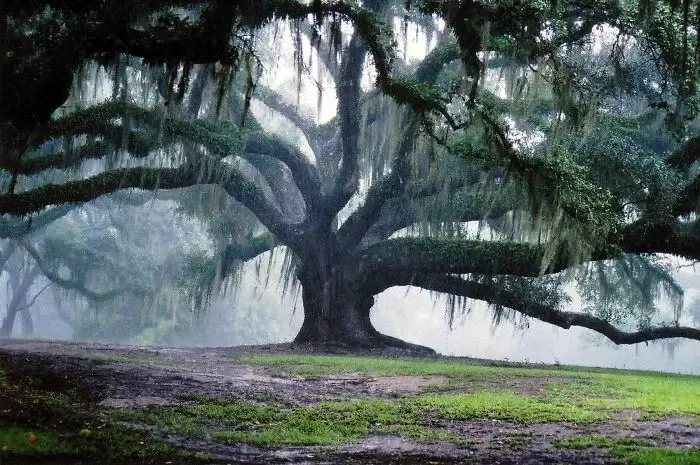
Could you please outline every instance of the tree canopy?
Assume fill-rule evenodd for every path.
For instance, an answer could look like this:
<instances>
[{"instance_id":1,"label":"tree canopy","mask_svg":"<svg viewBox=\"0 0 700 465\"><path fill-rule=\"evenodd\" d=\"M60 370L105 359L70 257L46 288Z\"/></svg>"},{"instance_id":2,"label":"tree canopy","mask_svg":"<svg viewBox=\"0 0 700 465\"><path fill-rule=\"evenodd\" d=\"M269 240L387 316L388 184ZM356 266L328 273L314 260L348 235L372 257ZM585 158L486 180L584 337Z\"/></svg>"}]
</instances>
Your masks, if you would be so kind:
<instances>
[{"instance_id":1,"label":"tree canopy","mask_svg":"<svg viewBox=\"0 0 700 465\"><path fill-rule=\"evenodd\" d=\"M285 276L301 288L305 320L295 342L354 346L407 345L375 331L368 316L376 295L389 287L410 285L453 296L449 314L465 310L468 298L488 302L498 318L519 314L565 328L582 325L621 345L677 337L700 340L700 329L683 325L682 289L675 283L661 254L700 261L699 89L700 8L692 1L380 1L268 0L255 2L146 0L82 2L53 2L4 0L0 30L0 190L1 236L18 239L49 225L79 205L119 191L130 196L135 188L174 200L182 213L203 217L213 241L208 253L191 255L178 282L194 305L200 308L242 263L279 246L286 249ZM95 298L100 296L76 265L67 275L46 264L50 253L26 247L48 279ZM318 93L316 113L301 103L302 87L315 86ZM566 310L574 286L584 301L584 313ZM427 50L416 59L406 57L411 35ZM671 301L673 315L660 315L656 306L662 297ZM331 118L321 115L331 93L337 110ZM86 253L83 271L100 260Z\"/></svg>"}]
</instances>

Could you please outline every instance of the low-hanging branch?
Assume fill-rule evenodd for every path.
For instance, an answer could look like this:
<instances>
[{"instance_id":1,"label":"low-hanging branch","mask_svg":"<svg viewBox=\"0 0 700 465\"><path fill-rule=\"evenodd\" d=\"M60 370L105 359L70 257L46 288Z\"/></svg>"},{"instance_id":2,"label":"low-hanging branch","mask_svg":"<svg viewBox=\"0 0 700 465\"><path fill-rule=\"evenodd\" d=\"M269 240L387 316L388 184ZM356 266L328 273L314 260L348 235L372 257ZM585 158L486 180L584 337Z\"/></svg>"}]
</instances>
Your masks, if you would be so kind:
<instances>
[{"instance_id":1,"label":"low-hanging branch","mask_svg":"<svg viewBox=\"0 0 700 465\"><path fill-rule=\"evenodd\" d=\"M536 277L542 273L542 265L545 259L546 247L533 244L510 242L485 241L465 239L449 239L424 237L420 238L407 237L386 240L370 247L359 256L365 269L374 271L385 270L390 273L397 272L454 273L458 274L475 273L490 275L515 275L527 277ZM560 271L572 265L565 253L562 252L554 258L547 269L550 273Z\"/></svg>"},{"instance_id":2,"label":"low-hanging branch","mask_svg":"<svg viewBox=\"0 0 700 465\"><path fill-rule=\"evenodd\" d=\"M97 292L90 289L81 282L59 276L59 274L52 271L42 258L40 253L27 241L21 241L22 246L30 255L34 260L44 276L50 281L64 289L70 291L74 291L95 302L101 302L108 301L130 290L128 287L121 287L103 292Z\"/></svg>"},{"instance_id":3,"label":"low-hanging branch","mask_svg":"<svg viewBox=\"0 0 700 465\"><path fill-rule=\"evenodd\" d=\"M395 271L409 271L432 273L454 273L458 274L475 273L491 275L514 275L526 277L535 277L545 273L557 273L584 261L595 261L615 258L623 253L666 253L692 260L700 260L700 236L684 232L678 223L647 223L642 219L616 232L603 243L603 247L592 250L590 256L574 257L559 247L547 261L547 266L543 269L548 245L463 239L419 238L411 237L388 239L370 247L359 256L367 270L389 269Z\"/></svg>"},{"instance_id":4,"label":"low-hanging branch","mask_svg":"<svg viewBox=\"0 0 700 465\"><path fill-rule=\"evenodd\" d=\"M576 326L590 329L603 335L616 344L633 344L677 337L700 340L700 329L681 326L664 326L652 328L646 328L631 332L620 330L606 320L587 314L559 310L527 299L527 297L504 289L496 285L485 284L465 279L458 276L418 273L412 274L406 273L401 275L393 274L383 285L389 287L393 286L410 285L437 292L461 296L476 300L480 300L496 306L509 308L529 317L566 329Z\"/></svg>"},{"instance_id":5,"label":"low-hanging branch","mask_svg":"<svg viewBox=\"0 0 700 465\"><path fill-rule=\"evenodd\" d=\"M46 210L35 216L28 218L6 217L0 218L0 238L17 238L25 236L42 228L56 220L63 217L75 208L76 204L63 204Z\"/></svg>"},{"instance_id":6,"label":"low-hanging branch","mask_svg":"<svg viewBox=\"0 0 700 465\"><path fill-rule=\"evenodd\" d=\"M226 246L221 258L221 267L224 273L231 268L232 264L237 261L241 262L245 262L273 249L279 244L275 236L269 233L264 233L247 240L245 244L230 244Z\"/></svg>"},{"instance_id":7,"label":"low-hanging branch","mask_svg":"<svg viewBox=\"0 0 700 465\"><path fill-rule=\"evenodd\" d=\"M253 212L263 224L281 238L293 242L297 236L295 226L287 222L280 211L269 203L256 184L248 180L240 172L229 165L213 158L200 154L193 163L184 164L177 168L161 168L141 167L116 169L104 172L85 179L59 184L49 184L19 193L0 195L0 213L25 214L41 210L47 206L63 203L82 203L115 191L128 188L151 189L175 189L201 184L220 184L226 192Z\"/></svg>"}]
</instances>

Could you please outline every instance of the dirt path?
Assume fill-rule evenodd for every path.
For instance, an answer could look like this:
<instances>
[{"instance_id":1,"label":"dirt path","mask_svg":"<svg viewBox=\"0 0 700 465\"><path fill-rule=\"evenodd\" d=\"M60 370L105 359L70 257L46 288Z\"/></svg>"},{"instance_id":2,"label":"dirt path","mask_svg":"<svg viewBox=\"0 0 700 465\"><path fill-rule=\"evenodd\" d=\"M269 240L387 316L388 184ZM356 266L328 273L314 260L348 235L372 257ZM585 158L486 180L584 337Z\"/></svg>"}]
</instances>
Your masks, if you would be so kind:
<instances>
[{"instance_id":1,"label":"dirt path","mask_svg":"<svg viewBox=\"0 0 700 465\"><path fill-rule=\"evenodd\" d=\"M191 404L194 396L214 397L225 400L266 402L275 399L290 405L310 405L321 401L363 398L388 398L419 392L428 386L443 383L446 379L438 376L405 376L371 377L354 374L315 379L284 375L263 366L241 364L232 357L246 348L228 349L145 348L97 344L0 340L0 368L41 376L47 384L59 382L79 392L99 407L136 408L152 405ZM292 447L268 449L242 445L228 445L189 440L161 431L151 431L154 435L177 446L210 453L214 458L236 463L335 463L339 461L355 463L439 463L548 464L552 463L601 464L615 461L607 449L564 450L551 446L554 439L588 435L637 438L658 446L682 448L700 447L700 428L692 425L691 419L682 417L651 421L640 421L633 410L611 421L582 424L552 422L527 425L504 421L484 420L456 421L434 420L430 426L452 431L470 440L461 446L442 441L434 444L417 443L392 435L372 435L358 443L337 447ZM516 389L528 393L539 390L538 379L534 378Z\"/></svg>"}]
</instances>

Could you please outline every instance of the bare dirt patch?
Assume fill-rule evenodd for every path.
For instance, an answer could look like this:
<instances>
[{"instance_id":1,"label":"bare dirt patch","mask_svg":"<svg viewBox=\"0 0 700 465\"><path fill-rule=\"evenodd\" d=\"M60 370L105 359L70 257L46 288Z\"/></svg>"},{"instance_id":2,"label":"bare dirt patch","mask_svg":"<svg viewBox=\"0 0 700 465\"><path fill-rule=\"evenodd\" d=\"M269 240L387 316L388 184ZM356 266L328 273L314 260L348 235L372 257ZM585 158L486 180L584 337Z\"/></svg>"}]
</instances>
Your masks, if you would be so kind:
<instances>
[{"instance_id":1,"label":"bare dirt patch","mask_svg":"<svg viewBox=\"0 0 700 465\"><path fill-rule=\"evenodd\" d=\"M49 387L57 383L80 394L97 406L117 408L139 408L151 405L188 405L198 396L241 401L282 402L286 405L310 405L318 402L362 398L387 398L415 394L448 381L444 376L397 376L371 377L356 373L311 379L277 373L265 367L236 362L231 355L242 349L149 348L98 344L0 340L0 367L12 376L30 376ZM210 453L212 457L234 463L419 463L598 464L615 462L608 450L600 448L565 450L553 447L553 440L590 435L643 439L653 445L679 448L700 447L700 430L689 418L681 417L643 422L634 411L620 413L619 418L613 421L578 424L556 422L533 424L485 420L455 421L428 421L425 426L448 431L462 439L459 444L448 442L418 442L388 434L373 434L354 444L332 447L289 447L269 449L240 444L229 445L183 438L164 431L150 431L156 437L182 448ZM510 387L519 392L536 395L552 380L560 381L567 378L533 377Z\"/></svg>"},{"instance_id":2,"label":"bare dirt patch","mask_svg":"<svg viewBox=\"0 0 700 465\"><path fill-rule=\"evenodd\" d=\"M357 392L377 396L390 396L396 394L400 394L419 393L430 387L438 386L447 381L447 377L434 375L422 376L393 376L367 377L357 373L340 376L333 376L328 379L323 381L327 386L339 387L346 389L352 386L356 387Z\"/></svg>"}]
</instances>

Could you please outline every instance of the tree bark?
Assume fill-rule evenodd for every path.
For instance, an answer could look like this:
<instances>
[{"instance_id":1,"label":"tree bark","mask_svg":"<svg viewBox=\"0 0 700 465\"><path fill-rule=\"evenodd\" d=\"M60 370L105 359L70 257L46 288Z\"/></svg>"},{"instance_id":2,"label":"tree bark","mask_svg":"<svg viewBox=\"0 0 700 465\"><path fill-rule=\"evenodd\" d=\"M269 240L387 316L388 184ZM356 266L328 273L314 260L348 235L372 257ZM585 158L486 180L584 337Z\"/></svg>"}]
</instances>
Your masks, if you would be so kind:
<instances>
[{"instance_id":1,"label":"tree bark","mask_svg":"<svg viewBox=\"0 0 700 465\"><path fill-rule=\"evenodd\" d=\"M12 287L12 297L8 305L6 314L0 326L0 337L11 337L13 330L17 314L24 311L27 315L29 311L27 303L27 294L39 272L38 266L34 265L29 268L25 268L19 271L20 275L14 270L10 270L10 277L9 282ZM23 330L30 329L33 333L33 324L29 325L33 321L27 320L25 316L23 319ZM22 332L26 335L26 330Z\"/></svg>"},{"instance_id":2,"label":"tree bark","mask_svg":"<svg viewBox=\"0 0 700 465\"><path fill-rule=\"evenodd\" d=\"M348 351L393 348L424 355L436 353L432 349L403 341L381 333L375 329L371 322L370 311L374 303L374 294L359 283L355 269L347 265L347 261L333 256L332 247L317 247L314 255L304 260L298 274L302 288L302 297L304 312L304 320L301 328L295 339L294 344L307 344L322 350L341 350Z\"/></svg>"},{"instance_id":3,"label":"tree bark","mask_svg":"<svg viewBox=\"0 0 700 465\"><path fill-rule=\"evenodd\" d=\"M0 327L0 337L11 337L13 330L17 312L17 307L8 307L7 312L5 316L2 321L2 325Z\"/></svg>"}]
</instances>

